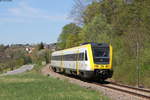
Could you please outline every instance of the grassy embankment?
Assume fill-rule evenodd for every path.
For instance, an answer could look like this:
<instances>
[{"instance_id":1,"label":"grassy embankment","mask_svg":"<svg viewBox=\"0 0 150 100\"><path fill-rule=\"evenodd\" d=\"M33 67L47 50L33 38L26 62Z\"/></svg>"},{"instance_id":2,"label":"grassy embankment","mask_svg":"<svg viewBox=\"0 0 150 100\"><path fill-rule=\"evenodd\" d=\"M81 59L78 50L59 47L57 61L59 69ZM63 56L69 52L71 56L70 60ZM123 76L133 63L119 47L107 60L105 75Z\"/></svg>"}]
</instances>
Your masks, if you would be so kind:
<instances>
[{"instance_id":1,"label":"grassy embankment","mask_svg":"<svg viewBox=\"0 0 150 100\"><path fill-rule=\"evenodd\" d=\"M17 75L0 77L0 92L1 90L0 96L0 100L108 100L108 98L100 95L100 93L93 90L86 89L76 85L68 83L68 82L64 80L65 81L60 80L50 77L43 76L36 72L31 71L33 72L28 72L21 74Z\"/></svg>"}]
</instances>

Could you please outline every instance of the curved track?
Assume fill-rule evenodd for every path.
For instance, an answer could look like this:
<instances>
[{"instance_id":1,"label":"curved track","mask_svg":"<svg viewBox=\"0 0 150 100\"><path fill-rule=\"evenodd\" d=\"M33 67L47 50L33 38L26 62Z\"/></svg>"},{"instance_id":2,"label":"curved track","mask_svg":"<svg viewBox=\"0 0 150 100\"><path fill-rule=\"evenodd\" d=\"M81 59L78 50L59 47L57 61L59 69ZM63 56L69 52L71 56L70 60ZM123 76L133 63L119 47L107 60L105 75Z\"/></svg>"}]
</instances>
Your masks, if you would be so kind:
<instances>
[{"instance_id":1,"label":"curved track","mask_svg":"<svg viewBox=\"0 0 150 100\"><path fill-rule=\"evenodd\" d=\"M98 88L98 86L114 90L115 91L116 91L128 94L135 97L140 98L137 100L150 100L150 90L143 89L139 88L132 87L125 85L120 84L107 81L102 82L100 83L96 81L97 82L93 81L83 80L90 84L92 85L92 84L97 86ZM78 79L80 78L73 75L67 75L63 74L63 77L65 75L67 77L76 78L74 79L80 80L82 79ZM61 75L60 72L59 74Z\"/></svg>"},{"instance_id":2,"label":"curved track","mask_svg":"<svg viewBox=\"0 0 150 100\"><path fill-rule=\"evenodd\" d=\"M130 87L128 86L115 83L111 83L111 81L109 84L105 84L93 83L99 86L105 87L111 89L116 90L122 92L123 92L136 96L143 98L143 100L146 99L146 100L150 100L150 90L140 89L141 88Z\"/></svg>"}]
</instances>

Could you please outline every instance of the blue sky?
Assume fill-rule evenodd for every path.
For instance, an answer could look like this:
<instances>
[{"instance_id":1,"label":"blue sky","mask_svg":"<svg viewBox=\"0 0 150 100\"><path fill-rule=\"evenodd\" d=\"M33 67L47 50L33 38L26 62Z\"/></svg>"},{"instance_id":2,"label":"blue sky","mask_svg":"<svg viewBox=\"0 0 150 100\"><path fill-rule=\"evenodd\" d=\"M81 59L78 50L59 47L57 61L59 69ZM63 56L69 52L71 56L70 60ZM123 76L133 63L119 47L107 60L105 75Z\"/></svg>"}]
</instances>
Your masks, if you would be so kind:
<instances>
[{"instance_id":1,"label":"blue sky","mask_svg":"<svg viewBox=\"0 0 150 100\"><path fill-rule=\"evenodd\" d=\"M28 43L32 44L33 43L40 43L41 41L47 43L51 43L56 42L58 37L61 32L63 26L71 22L72 20L68 18L69 14L72 9L74 3L73 0L12 0L11 2L1 1L0 4L0 44L13 44L24 43L22 44Z\"/></svg>"}]
</instances>

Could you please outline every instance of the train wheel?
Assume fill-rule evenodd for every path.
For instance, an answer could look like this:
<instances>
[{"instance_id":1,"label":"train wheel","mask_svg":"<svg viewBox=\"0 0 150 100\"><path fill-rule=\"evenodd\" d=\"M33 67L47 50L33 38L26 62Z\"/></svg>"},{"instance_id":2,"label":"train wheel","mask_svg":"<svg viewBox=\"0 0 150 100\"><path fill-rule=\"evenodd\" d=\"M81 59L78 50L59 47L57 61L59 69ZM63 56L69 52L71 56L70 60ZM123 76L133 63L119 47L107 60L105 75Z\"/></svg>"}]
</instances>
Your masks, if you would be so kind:
<instances>
[{"instance_id":1,"label":"train wheel","mask_svg":"<svg viewBox=\"0 0 150 100\"><path fill-rule=\"evenodd\" d=\"M55 73L56 72L56 68L54 67L52 67L52 69Z\"/></svg>"},{"instance_id":2,"label":"train wheel","mask_svg":"<svg viewBox=\"0 0 150 100\"><path fill-rule=\"evenodd\" d=\"M79 75L80 79L85 82L87 81L87 80L84 75L84 72L80 72Z\"/></svg>"},{"instance_id":3,"label":"train wheel","mask_svg":"<svg viewBox=\"0 0 150 100\"><path fill-rule=\"evenodd\" d=\"M103 83L104 79L97 76L95 76L94 79L94 81L98 82L99 84L99 82L102 83Z\"/></svg>"}]
</instances>

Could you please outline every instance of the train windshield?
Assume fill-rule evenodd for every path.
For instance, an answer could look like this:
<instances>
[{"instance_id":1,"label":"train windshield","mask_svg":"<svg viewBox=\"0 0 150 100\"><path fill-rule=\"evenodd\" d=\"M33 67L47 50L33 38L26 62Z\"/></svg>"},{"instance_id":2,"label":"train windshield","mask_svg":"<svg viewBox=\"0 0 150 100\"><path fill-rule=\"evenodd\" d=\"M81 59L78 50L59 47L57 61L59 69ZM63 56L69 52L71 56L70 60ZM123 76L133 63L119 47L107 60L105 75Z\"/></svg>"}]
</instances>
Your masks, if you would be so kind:
<instances>
[{"instance_id":1,"label":"train windshield","mask_svg":"<svg viewBox=\"0 0 150 100\"><path fill-rule=\"evenodd\" d=\"M109 64L109 47L93 47L92 49L93 51L94 63L99 64Z\"/></svg>"}]
</instances>

